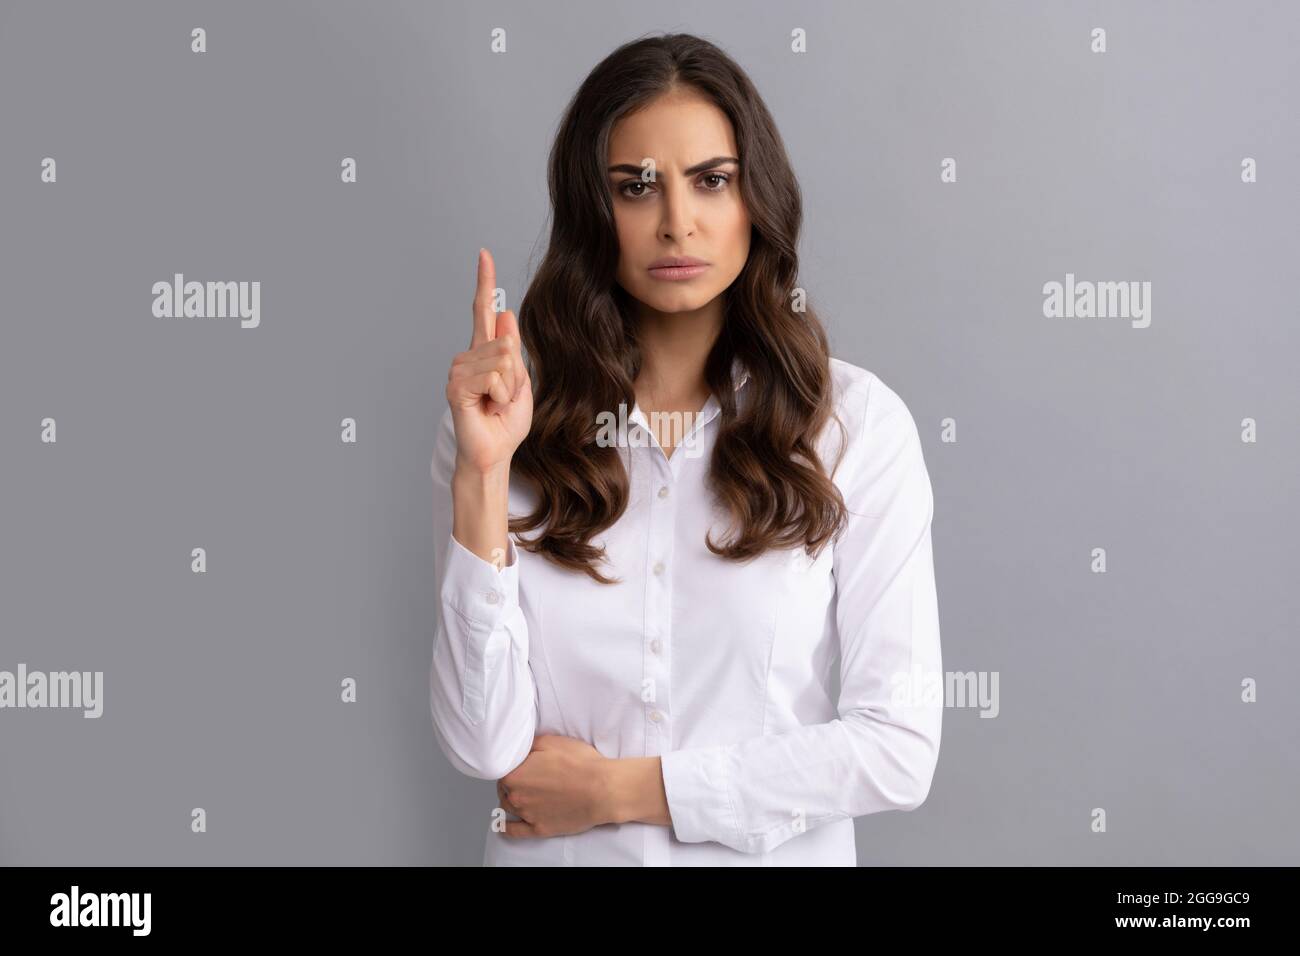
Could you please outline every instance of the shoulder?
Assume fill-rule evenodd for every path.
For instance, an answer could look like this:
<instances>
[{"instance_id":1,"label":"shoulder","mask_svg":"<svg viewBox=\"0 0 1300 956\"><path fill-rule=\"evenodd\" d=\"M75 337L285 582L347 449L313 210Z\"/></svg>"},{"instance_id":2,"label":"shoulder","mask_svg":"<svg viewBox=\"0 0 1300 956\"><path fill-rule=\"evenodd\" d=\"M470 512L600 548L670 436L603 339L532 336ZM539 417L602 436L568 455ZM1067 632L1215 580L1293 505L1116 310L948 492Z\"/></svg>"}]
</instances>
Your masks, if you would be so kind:
<instances>
[{"instance_id":1,"label":"shoulder","mask_svg":"<svg viewBox=\"0 0 1300 956\"><path fill-rule=\"evenodd\" d=\"M890 440L908 439L916 435L916 426L912 414L901 396L873 371L831 356L830 365L833 387L833 400L835 413L843 424L851 447L856 442L874 443L883 439L887 444Z\"/></svg>"},{"instance_id":2,"label":"shoulder","mask_svg":"<svg viewBox=\"0 0 1300 956\"><path fill-rule=\"evenodd\" d=\"M836 384L836 416L843 425L842 433L833 420L829 424L822 460L825 468L832 469L832 479L841 490L852 512L867 515L912 515L916 521L928 521L933 509L933 493L916 422L900 394L872 371L832 358L831 365ZM848 442L842 459L838 458L841 438Z\"/></svg>"}]
</instances>

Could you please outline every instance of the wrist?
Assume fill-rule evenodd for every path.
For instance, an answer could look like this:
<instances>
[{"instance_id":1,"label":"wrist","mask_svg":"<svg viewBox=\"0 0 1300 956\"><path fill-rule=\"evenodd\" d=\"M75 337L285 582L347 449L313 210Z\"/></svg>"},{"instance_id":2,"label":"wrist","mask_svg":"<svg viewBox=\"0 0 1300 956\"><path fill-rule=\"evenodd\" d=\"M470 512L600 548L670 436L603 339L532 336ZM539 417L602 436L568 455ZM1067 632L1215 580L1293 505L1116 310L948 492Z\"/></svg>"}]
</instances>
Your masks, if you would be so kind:
<instances>
[{"instance_id":1,"label":"wrist","mask_svg":"<svg viewBox=\"0 0 1300 956\"><path fill-rule=\"evenodd\" d=\"M604 757L600 763L599 784L600 791L598 798L601 808L599 815L603 823L623 823L628 821L626 805L626 782L621 759Z\"/></svg>"},{"instance_id":2,"label":"wrist","mask_svg":"<svg viewBox=\"0 0 1300 956\"><path fill-rule=\"evenodd\" d=\"M483 469L466 463L458 458L455 463L452 478L453 484L468 489L487 491L500 490L508 487L510 468L510 462L508 461Z\"/></svg>"},{"instance_id":3,"label":"wrist","mask_svg":"<svg viewBox=\"0 0 1300 956\"><path fill-rule=\"evenodd\" d=\"M661 815L655 811L662 799L656 801L656 796L662 797L662 782L659 757L641 758L606 758L603 766L602 783L604 807L603 816L611 823L654 822Z\"/></svg>"}]
</instances>

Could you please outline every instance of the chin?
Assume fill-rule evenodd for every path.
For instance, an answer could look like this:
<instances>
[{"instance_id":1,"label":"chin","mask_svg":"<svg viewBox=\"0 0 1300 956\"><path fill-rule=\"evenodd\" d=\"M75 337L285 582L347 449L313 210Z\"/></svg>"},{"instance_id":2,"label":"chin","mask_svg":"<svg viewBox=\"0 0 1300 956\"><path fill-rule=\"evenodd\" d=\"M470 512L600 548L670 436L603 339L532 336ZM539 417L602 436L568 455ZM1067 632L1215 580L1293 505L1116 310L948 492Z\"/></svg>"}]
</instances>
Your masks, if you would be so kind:
<instances>
[{"instance_id":1,"label":"chin","mask_svg":"<svg viewBox=\"0 0 1300 956\"><path fill-rule=\"evenodd\" d=\"M665 313L689 312L702 307L712 300L716 296L696 290L689 290L683 289L678 292L665 294L662 290L657 290L658 294L650 296L642 300L648 304L657 311Z\"/></svg>"}]
</instances>

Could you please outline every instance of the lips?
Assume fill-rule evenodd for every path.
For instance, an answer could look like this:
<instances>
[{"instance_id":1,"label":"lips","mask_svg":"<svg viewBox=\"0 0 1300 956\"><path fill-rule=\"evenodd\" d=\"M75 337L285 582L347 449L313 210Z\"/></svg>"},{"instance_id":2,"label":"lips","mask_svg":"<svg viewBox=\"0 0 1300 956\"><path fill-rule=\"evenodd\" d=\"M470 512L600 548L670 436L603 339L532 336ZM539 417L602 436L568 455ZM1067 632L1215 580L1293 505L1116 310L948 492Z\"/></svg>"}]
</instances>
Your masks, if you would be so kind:
<instances>
[{"instance_id":1,"label":"lips","mask_svg":"<svg viewBox=\"0 0 1300 956\"><path fill-rule=\"evenodd\" d=\"M650 275L656 279L678 280L689 279L702 273L709 268L710 264L700 258L688 257L663 257L652 262L648 268Z\"/></svg>"},{"instance_id":2,"label":"lips","mask_svg":"<svg viewBox=\"0 0 1300 956\"><path fill-rule=\"evenodd\" d=\"M685 256L680 257L672 256L667 256L655 260L647 267L651 270L662 268L696 266L702 266L710 264L706 261L695 257Z\"/></svg>"}]
</instances>

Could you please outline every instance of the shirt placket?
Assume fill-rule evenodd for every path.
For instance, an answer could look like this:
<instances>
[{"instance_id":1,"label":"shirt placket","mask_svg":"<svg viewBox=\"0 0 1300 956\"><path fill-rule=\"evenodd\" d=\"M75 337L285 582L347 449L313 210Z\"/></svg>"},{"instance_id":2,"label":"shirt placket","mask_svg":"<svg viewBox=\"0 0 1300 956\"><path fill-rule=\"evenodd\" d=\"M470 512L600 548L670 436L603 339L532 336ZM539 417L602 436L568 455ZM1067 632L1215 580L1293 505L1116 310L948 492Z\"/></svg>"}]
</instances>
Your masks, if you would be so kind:
<instances>
[{"instance_id":1,"label":"shirt placket","mask_svg":"<svg viewBox=\"0 0 1300 956\"><path fill-rule=\"evenodd\" d=\"M644 607L642 709L646 756L659 756L671 749L672 732L671 709L671 655L673 632L672 599L672 575L679 480L687 458L686 440L701 440L703 428L721 411L712 398L671 457L666 456L638 406L629 418L648 435L646 478L648 509ZM648 866L670 866L671 828L663 826L646 826L643 853L644 864Z\"/></svg>"},{"instance_id":2,"label":"shirt placket","mask_svg":"<svg viewBox=\"0 0 1300 956\"><path fill-rule=\"evenodd\" d=\"M674 472L650 429L642 424L650 438L644 473L648 514L644 582L644 622L642 641L641 719L643 726L646 757L659 756L671 748L671 708L672 567L676 502ZM645 826L644 864L648 866L669 866L669 827Z\"/></svg>"}]
</instances>

